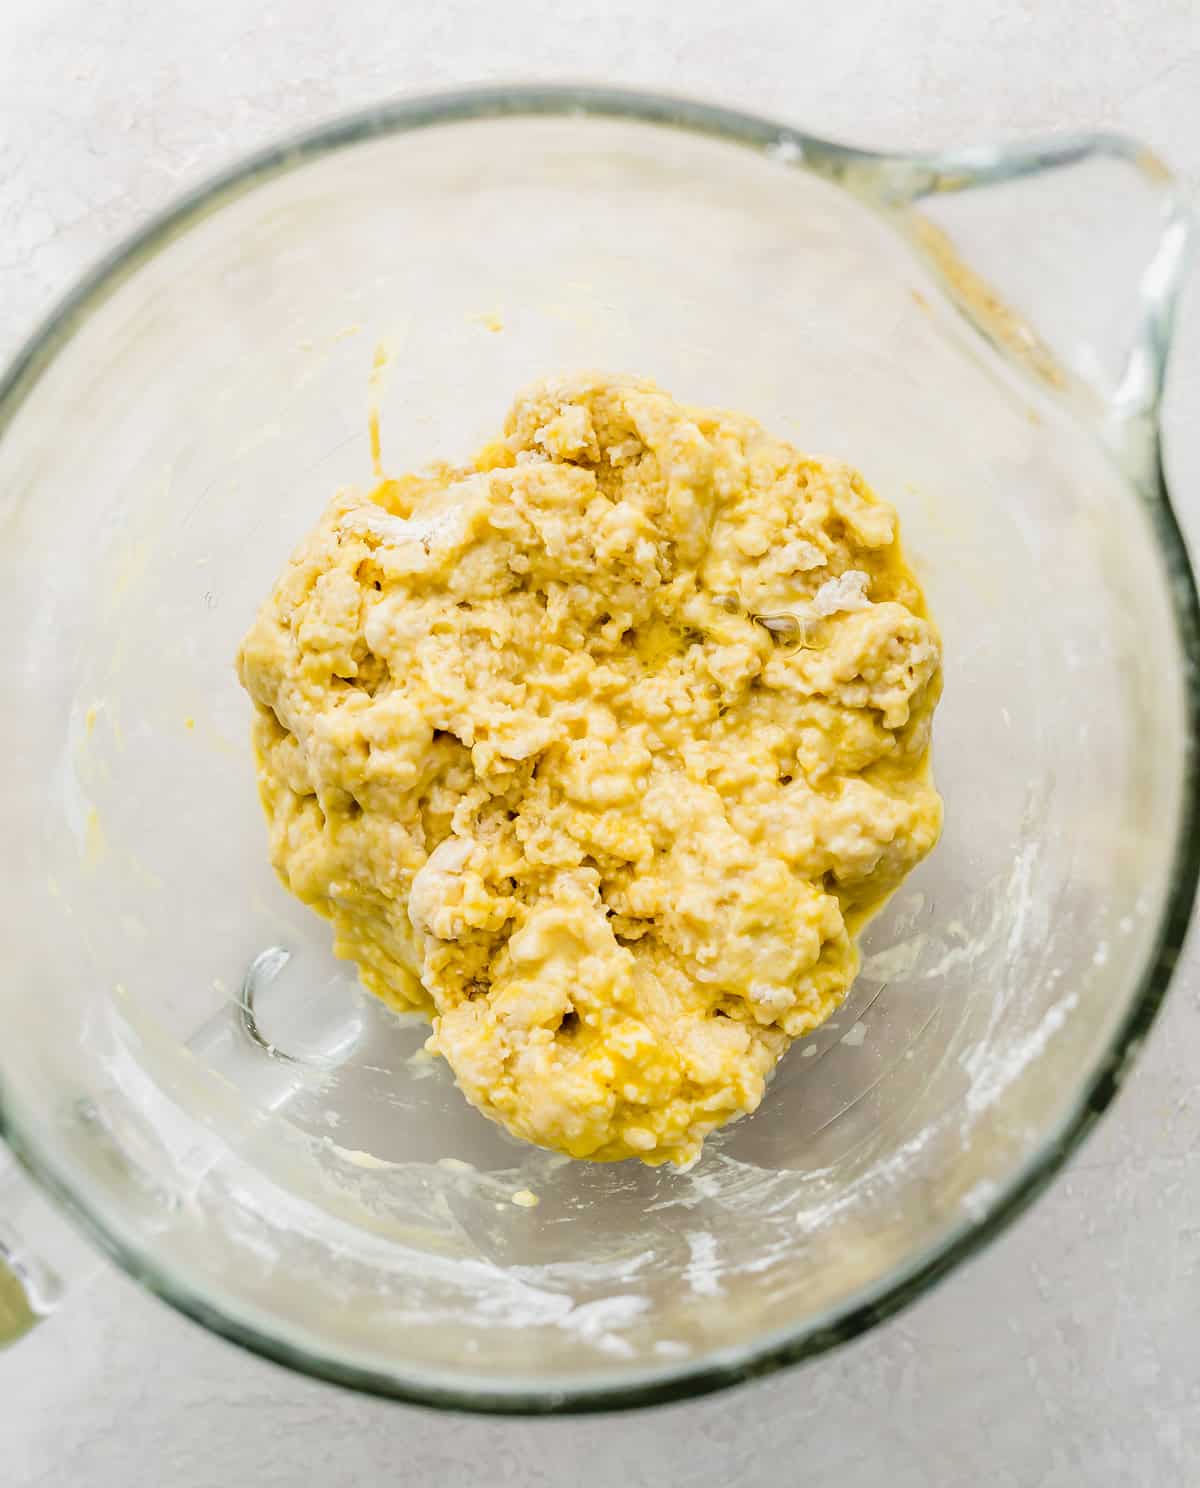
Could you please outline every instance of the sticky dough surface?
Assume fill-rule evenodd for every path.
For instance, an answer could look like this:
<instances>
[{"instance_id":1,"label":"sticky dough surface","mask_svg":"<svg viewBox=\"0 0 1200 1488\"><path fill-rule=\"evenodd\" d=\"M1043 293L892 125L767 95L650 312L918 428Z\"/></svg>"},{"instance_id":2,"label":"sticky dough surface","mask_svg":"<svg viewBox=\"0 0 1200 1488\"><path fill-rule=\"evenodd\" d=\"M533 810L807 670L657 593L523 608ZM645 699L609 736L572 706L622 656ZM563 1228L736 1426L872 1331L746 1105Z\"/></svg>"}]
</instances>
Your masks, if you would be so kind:
<instances>
[{"instance_id":1,"label":"sticky dough surface","mask_svg":"<svg viewBox=\"0 0 1200 1488\"><path fill-rule=\"evenodd\" d=\"M742 415L681 406L650 382L585 375L544 382L518 396L500 438L463 467L442 467L336 497L294 555L242 644L238 673L257 706L254 740L273 863L291 891L333 922L336 952L357 962L365 986L397 1008L423 1010L467 1100L521 1138L581 1158L689 1162L713 1128L756 1107L787 1044L818 1026L843 1000L857 970L853 934L935 842L942 812L927 766L930 720L940 687L939 640L899 545L895 515L849 466L805 457Z\"/></svg>"}]
</instances>

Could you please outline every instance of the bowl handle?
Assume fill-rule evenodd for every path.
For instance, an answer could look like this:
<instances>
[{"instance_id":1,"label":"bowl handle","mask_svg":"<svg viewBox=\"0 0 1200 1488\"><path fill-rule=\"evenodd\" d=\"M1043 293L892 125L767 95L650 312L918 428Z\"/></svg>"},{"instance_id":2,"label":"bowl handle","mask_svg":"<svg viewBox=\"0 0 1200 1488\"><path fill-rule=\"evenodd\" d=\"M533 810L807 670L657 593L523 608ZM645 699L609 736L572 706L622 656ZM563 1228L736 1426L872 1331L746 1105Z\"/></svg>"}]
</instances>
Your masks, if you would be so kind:
<instances>
[{"instance_id":1,"label":"bowl handle","mask_svg":"<svg viewBox=\"0 0 1200 1488\"><path fill-rule=\"evenodd\" d=\"M960 311L1006 356L1093 422L1138 484L1154 486L1158 457L1158 415L1180 290L1188 266L1192 222L1187 193L1150 149L1122 135L1097 133L908 156L865 157L838 161L838 178L867 198L900 228Z\"/></svg>"},{"instance_id":2,"label":"bowl handle","mask_svg":"<svg viewBox=\"0 0 1200 1488\"><path fill-rule=\"evenodd\" d=\"M13 1344L60 1307L70 1288L88 1279L99 1268L99 1257L42 1193L7 1148L0 1144L0 1349Z\"/></svg>"}]
</instances>

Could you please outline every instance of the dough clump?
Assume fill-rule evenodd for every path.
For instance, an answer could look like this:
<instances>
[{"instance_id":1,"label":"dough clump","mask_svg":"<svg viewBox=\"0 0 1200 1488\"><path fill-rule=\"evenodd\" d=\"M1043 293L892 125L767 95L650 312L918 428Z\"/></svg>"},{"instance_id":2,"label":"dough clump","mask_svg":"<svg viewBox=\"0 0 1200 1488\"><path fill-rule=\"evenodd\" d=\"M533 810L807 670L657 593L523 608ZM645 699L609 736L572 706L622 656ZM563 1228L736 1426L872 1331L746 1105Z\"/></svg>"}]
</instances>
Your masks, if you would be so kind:
<instances>
[{"instance_id":1,"label":"dough clump","mask_svg":"<svg viewBox=\"0 0 1200 1488\"><path fill-rule=\"evenodd\" d=\"M899 545L895 515L847 465L805 457L742 415L681 406L649 381L589 374L543 381L518 396L500 438L466 466L441 466L336 497L293 557L243 642L237 669L257 707L254 740L273 863L290 891L332 921L337 953L357 963L364 985L395 1008L430 1016L432 1049L448 1061L466 1098L517 1136L581 1159L691 1162L708 1132L756 1107L788 1043L815 1028L844 1000L858 967L853 935L937 840L942 810L927 769L930 721L940 689L940 643Z\"/></svg>"}]
</instances>

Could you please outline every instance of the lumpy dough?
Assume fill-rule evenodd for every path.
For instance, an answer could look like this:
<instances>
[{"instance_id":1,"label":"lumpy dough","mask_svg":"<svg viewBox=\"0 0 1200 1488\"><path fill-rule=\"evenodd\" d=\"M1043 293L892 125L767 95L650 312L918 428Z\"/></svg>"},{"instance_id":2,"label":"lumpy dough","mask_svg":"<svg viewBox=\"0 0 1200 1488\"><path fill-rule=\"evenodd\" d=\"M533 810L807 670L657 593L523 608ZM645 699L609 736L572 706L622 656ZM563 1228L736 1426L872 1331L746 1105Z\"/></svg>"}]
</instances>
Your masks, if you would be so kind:
<instances>
[{"instance_id":1,"label":"lumpy dough","mask_svg":"<svg viewBox=\"0 0 1200 1488\"><path fill-rule=\"evenodd\" d=\"M291 891L332 921L337 953L356 961L365 986L397 1009L423 1011L434 1025L429 1047L448 1061L466 1098L517 1136L578 1158L690 1162L711 1130L757 1107L780 1055L842 1003L858 968L854 934L936 841L942 809L927 769L930 720L940 687L940 642L900 548L895 515L847 465L805 457L742 415L681 406L649 381L584 375L542 382L517 397L500 438L465 466L442 466L336 497L288 565L240 648L239 675L257 705L254 739L274 865Z\"/></svg>"}]
</instances>

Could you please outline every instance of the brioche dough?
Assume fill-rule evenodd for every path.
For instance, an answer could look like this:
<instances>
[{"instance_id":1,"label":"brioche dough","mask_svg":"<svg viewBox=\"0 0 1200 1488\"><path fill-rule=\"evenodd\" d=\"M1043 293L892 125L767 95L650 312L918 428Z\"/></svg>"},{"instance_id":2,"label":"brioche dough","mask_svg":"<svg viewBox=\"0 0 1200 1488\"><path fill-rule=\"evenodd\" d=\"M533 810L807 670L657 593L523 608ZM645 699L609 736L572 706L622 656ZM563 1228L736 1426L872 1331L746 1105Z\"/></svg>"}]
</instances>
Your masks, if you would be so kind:
<instances>
[{"instance_id":1,"label":"brioche dough","mask_svg":"<svg viewBox=\"0 0 1200 1488\"><path fill-rule=\"evenodd\" d=\"M355 960L365 986L398 1009L424 1011L466 1098L517 1136L578 1158L689 1162L713 1128L756 1107L788 1042L818 1026L843 1000L857 970L854 933L936 841L942 809L926 765L931 714L940 689L939 640L898 543L895 515L848 466L804 457L740 415L681 406L649 381L584 375L536 384L515 401L501 438L472 461L338 494L292 559L241 646L238 674L257 705L254 740L273 863L290 890L333 922L337 954Z\"/></svg>"}]
</instances>

